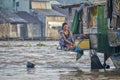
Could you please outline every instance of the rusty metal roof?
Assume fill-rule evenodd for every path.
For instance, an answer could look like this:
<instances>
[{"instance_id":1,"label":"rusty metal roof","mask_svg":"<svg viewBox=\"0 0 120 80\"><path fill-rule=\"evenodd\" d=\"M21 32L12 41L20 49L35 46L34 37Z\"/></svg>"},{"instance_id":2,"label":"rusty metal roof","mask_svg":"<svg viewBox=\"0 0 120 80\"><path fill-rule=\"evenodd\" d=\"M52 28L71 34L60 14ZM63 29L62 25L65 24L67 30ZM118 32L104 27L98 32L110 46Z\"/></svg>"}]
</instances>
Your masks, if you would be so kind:
<instances>
[{"instance_id":1,"label":"rusty metal roof","mask_svg":"<svg viewBox=\"0 0 120 80\"><path fill-rule=\"evenodd\" d=\"M20 11L16 13L16 14L25 20L29 23L39 23L39 22L38 18L24 11Z\"/></svg>"},{"instance_id":2,"label":"rusty metal roof","mask_svg":"<svg viewBox=\"0 0 120 80\"><path fill-rule=\"evenodd\" d=\"M65 16L65 15L54 10L49 9L45 9L43 10L36 10L39 14L43 14L45 16Z\"/></svg>"},{"instance_id":3,"label":"rusty metal roof","mask_svg":"<svg viewBox=\"0 0 120 80\"><path fill-rule=\"evenodd\" d=\"M5 22L14 23L27 23L27 21L21 18L14 13L10 11L0 11L0 15L4 18Z\"/></svg>"},{"instance_id":4,"label":"rusty metal roof","mask_svg":"<svg viewBox=\"0 0 120 80\"><path fill-rule=\"evenodd\" d=\"M61 5L53 5L52 8L57 11L65 15L67 19L73 20L75 13L76 10L79 10L79 7L72 8L72 15L71 13L69 17L69 12L68 8L63 8L65 9L61 8Z\"/></svg>"},{"instance_id":5,"label":"rusty metal roof","mask_svg":"<svg viewBox=\"0 0 120 80\"><path fill-rule=\"evenodd\" d=\"M30 1L41 2L48 2L50 0L32 0Z\"/></svg>"},{"instance_id":6,"label":"rusty metal roof","mask_svg":"<svg viewBox=\"0 0 120 80\"><path fill-rule=\"evenodd\" d=\"M0 14L0 23L2 23L6 22L6 19L1 15L1 11Z\"/></svg>"}]
</instances>

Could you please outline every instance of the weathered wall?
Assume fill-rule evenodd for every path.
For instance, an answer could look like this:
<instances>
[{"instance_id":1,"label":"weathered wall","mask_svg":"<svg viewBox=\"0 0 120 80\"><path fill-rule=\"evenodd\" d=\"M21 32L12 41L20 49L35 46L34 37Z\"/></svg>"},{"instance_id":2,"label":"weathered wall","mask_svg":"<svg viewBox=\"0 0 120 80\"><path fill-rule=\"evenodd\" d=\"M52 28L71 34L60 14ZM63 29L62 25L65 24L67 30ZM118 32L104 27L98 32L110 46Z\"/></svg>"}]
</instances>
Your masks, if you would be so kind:
<instances>
[{"instance_id":1,"label":"weathered wall","mask_svg":"<svg viewBox=\"0 0 120 80\"><path fill-rule=\"evenodd\" d=\"M61 27L62 27L62 23L65 21L65 17L55 16L49 16L51 17L46 17L46 37L51 37L58 38L59 36L59 32L58 32Z\"/></svg>"}]
</instances>

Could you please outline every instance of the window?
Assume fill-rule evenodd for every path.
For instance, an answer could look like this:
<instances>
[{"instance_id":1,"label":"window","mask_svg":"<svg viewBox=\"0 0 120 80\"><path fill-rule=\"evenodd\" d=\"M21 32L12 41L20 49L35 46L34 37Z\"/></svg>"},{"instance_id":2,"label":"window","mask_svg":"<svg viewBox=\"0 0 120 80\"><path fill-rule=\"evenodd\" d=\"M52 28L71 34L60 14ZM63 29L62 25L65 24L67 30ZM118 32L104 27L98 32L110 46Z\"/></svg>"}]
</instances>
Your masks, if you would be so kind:
<instances>
[{"instance_id":1,"label":"window","mask_svg":"<svg viewBox=\"0 0 120 80\"><path fill-rule=\"evenodd\" d=\"M16 2L16 7L19 7L19 2Z\"/></svg>"},{"instance_id":2,"label":"window","mask_svg":"<svg viewBox=\"0 0 120 80\"><path fill-rule=\"evenodd\" d=\"M13 0L13 9L15 9L15 0Z\"/></svg>"}]
</instances>

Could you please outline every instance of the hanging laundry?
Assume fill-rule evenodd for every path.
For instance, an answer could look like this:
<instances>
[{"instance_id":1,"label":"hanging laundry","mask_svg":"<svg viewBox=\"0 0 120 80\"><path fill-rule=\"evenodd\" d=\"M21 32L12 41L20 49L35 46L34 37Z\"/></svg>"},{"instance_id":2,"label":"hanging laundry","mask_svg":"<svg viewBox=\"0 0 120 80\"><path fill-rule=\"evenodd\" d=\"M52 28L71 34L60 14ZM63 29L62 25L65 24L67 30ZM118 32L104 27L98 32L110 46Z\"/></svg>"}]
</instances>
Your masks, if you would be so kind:
<instances>
[{"instance_id":1,"label":"hanging laundry","mask_svg":"<svg viewBox=\"0 0 120 80\"><path fill-rule=\"evenodd\" d=\"M110 22L112 20L112 16L113 8L113 1L111 0L107 0L107 4L105 5L106 7L106 12L105 10L107 18L110 18Z\"/></svg>"},{"instance_id":2,"label":"hanging laundry","mask_svg":"<svg viewBox=\"0 0 120 80\"><path fill-rule=\"evenodd\" d=\"M117 23L116 21L117 25L116 23L116 28L120 28L120 16L117 16Z\"/></svg>"},{"instance_id":3,"label":"hanging laundry","mask_svg":"<svg viewBox=\"0 0 120 80\"><path fill-rule=\"evenodd\" d=\"M97 10L95 10L95 7L91 7L89 8L88 9L88 27L95 27L96 26L96 22L95 17L97 14Z\"/></svg>"},{"instance_id":4,"label":"hanging laundry","mask_svg":"<svg viewBox=\"0 0 120 80\"><path fill-rule=\"evenodd\" d=\"M95 17L96 16L91 16L92 20L92 25L90 26L95 27L96 26Z\"/></svg>"},{"instance_id":5,"label":"hanging laundry","mask_svg":"<svg viewBox=\"0 0 120 80\"><path fill-rule=\"evenodd\" d=\"M87 23L88 29L90 26L90 22L91 20L90 13L91 15L90 10L88 7L88 11L86 12L88 12L88 16Z\"/></svg>"},{"instance_id":6,"label":"hanging laundry","mask_svg":"<svg viewBox=\"0 0 120 80\"><path fill-rule=\"evenodd\" d=\"M83 12L83 27L87 27L87 20L88 14L87 16L88 11L87 13L87 7L84 7Z\"/></svg>"},{"instance_id":7,"label":"hanging laundry","mask_svg":"<svg viewBox=\"0 0 120 80\"><path fill-rule=\"evenodd\" d=\"M97 10L97 6L94 6L93 9L93 16L97 16L98 14Z\"/></svg>"},{"instance_id":8,"label":"hanging laundry","mask_svg":"<svg viewBox=\"0 0 120 80\"><path fill-rule=\"evenodd\" d=\"M120 0L113 0L113 15L115 15L120 16Z\"/></svg>"},{"instance_id":9,"label":"hanging laundry","mask_svg":"<svg viewBox=\"0 0 120 80\"><path fill-rule=\"evenodd\" d=\"M117 29L116 28L117 18L118 17L114 15L113 17L112 15L111 26L110 24L111 28Z\"/></svg>"},{"instance_id":10,"label":"hanging laundry","mask_svg":"<svg viewBox=\"0 0 120 80\"><path fill-rule=\"evenodd\" d=\"M112 16L111 27L115 29L116 29L120 28L120 22L119 24L120 20L120 0L114 0L112 1L113 7L113 12Z\"/></svg>"}]
</instances>

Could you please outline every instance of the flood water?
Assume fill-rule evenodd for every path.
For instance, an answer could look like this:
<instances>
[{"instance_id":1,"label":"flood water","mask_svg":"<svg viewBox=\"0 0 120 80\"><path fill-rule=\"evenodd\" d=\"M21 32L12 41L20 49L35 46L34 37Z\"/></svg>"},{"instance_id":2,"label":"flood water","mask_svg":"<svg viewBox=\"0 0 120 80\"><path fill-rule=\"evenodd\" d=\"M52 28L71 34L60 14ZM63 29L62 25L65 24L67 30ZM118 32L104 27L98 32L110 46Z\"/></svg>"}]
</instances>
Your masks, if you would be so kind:
<instances>
[{"instance_id":1,"label":"flood water","mask_svg":"<svg viewBox=\"0 0 120 80\"><path fill-rule=\"evenodd\" d=\"M115 68L111 60L112 59L108 59L107 64L109 64L111 68L106 70L107 71L103 70L91 71L90 66L90 57L89 50L85 50L84 53L84 54L77 62L76 59L76 52L66 51L57 50L56 48L58 44L58 42L56 41L18 41L1 41L0 44L1 45L9 44L11 46L5 47L0 47L0 80L120 80L120 72L117 70ZM29 61L35 64L35 68L31 69L26 68L26 63ZM40 42L46 44L46 46L35 46ZM103 56L102 54L98 54L101 61L102 63L103 61Z\"/></svg>"}]
</instances>

